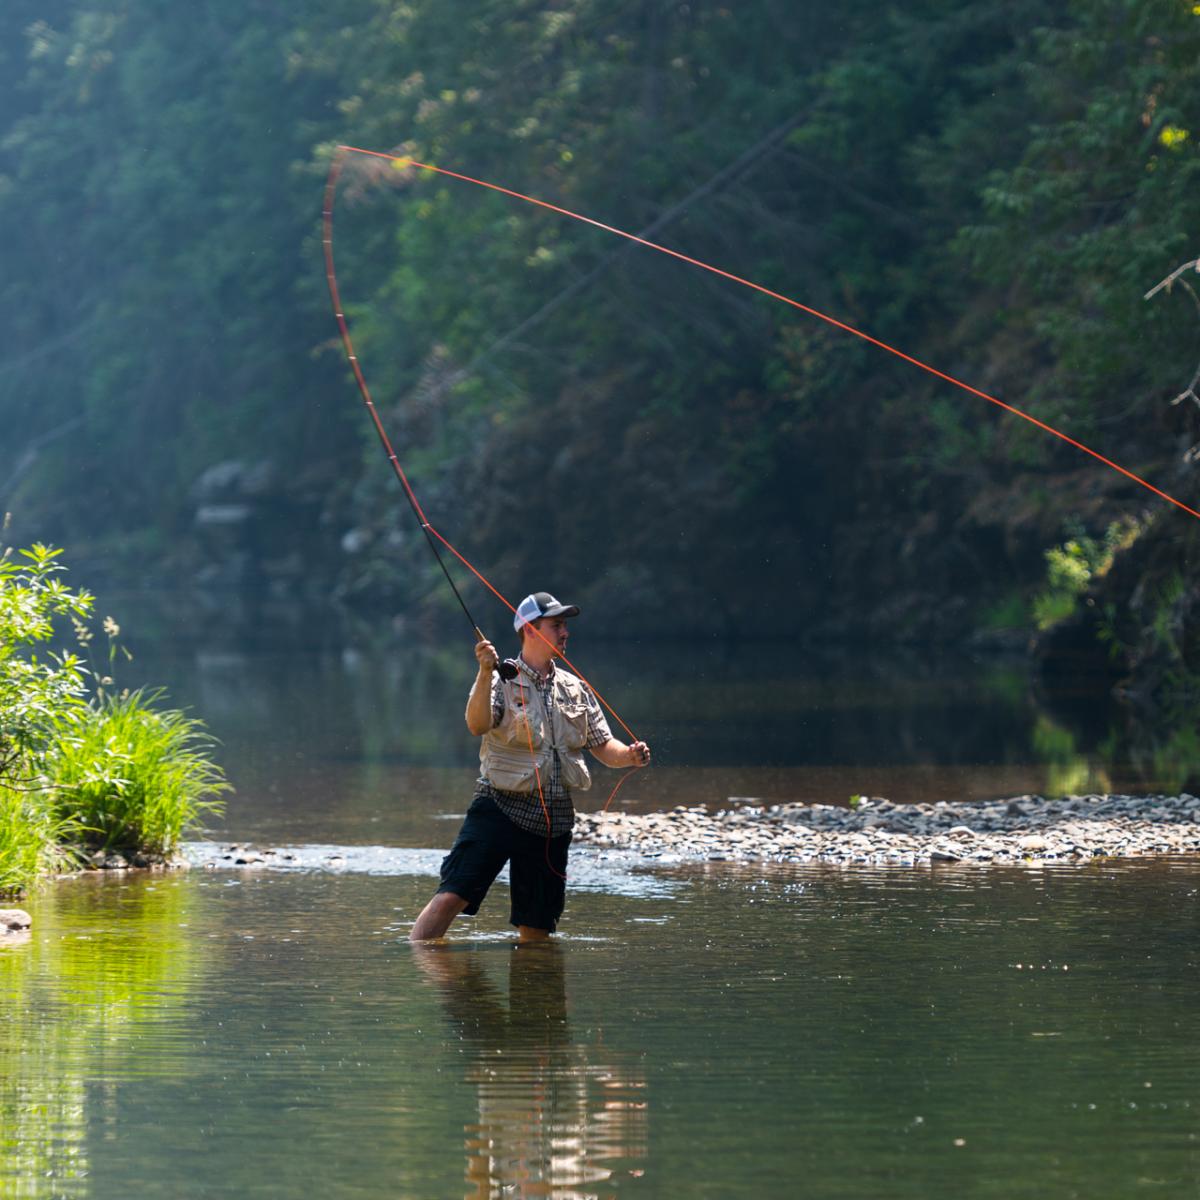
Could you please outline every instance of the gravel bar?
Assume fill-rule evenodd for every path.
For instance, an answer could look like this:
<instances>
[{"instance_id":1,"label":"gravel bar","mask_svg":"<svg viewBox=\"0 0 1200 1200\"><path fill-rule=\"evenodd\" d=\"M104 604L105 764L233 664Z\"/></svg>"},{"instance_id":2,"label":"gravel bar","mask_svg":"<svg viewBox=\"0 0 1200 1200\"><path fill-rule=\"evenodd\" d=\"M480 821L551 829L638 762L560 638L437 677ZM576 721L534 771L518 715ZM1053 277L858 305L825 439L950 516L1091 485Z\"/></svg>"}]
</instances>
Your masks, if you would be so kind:
<instances>
[{"instance_id":1,"label":"gravel bar","mask_svg":"<svg viewBox=\"0 0 1200 1200\"><path fill-rule=\"evenodd\" d=\"M1096 858L1200 854L1200 798L1186 794L1175 796L1084 795L1052 800L1030 795L989 802L898 804L882 798L863 799L853 807L798 803L773 804L739 803L722 810L682 806L663 814L578 813L575 827L575 839L586 844L634 851L648 857L692 861L751 861L912 866L934 862L959 862L973 864L1037 862L1087 862Z\"/></svg>"}]
</instances>

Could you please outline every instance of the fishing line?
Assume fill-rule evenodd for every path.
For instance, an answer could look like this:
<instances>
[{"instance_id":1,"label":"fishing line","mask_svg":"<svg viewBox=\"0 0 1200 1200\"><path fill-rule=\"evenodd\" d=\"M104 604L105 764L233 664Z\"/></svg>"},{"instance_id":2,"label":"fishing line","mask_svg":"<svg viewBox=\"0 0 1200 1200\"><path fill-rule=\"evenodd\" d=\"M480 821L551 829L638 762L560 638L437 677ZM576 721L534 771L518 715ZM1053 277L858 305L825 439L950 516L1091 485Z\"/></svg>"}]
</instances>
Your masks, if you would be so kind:
<instances>
[{"instance_id":1,"label":"fishing line","mask_svg":"<svg viewBox=\"0 0 1200 1200\"><path fill-rule=\"evenodd\" d=\"M1132 471L1042 420L859 329L830 315L755 282L611 225L546 201L485 180L418 161L409 156L398 155L339 144L338 153L354 153L391 162L397 170L418 169L484 188L581 222L704 270L792 307L866 342L937 378L990 403L1028 422L1088 455L1191 516L1200 519L1200 512L1167 493Z\"/></svg>"},{"instance_id":2,"label":"fishing line","mask_svg":"<svg viewBox=\"0 0 1200 1200\"><path fill-rule=\"evenodd\" d=\"M523 696L521 712L524 720L529 752L533 768L537 793L543 813L547 831L544 846L544 859L549 872L566 881L567 875L556 868L550 858L550 846L552 835L552 822L543 787L532 737L532 726L529 716L529 700ZM549 715L547 711L547 723L549 723ZM622 776L620 782L624 781L625 776Z\"/></svg>"},{"instance_id":3,"label":"fishing line","mask_svg":"<svg viewBox=\"0 0 1200 1200\"><path fill-rule=\"evenodd\" d=\"M345 153L355 151L352 147L339 146L331 165L325 188L323 212L323 245L328 289L343 345L363 401L388 459L403 488L407 501L440 568L478 640L484 640L484 635L474 619L450 573L437 545L439 541L515 615L517 609L453 544L431 525L401 464L377 410L353 344L338 287L333 250L333 217L337 186ZM567 657L556 650L552 644L538 629L530 626L531 631L549 648L588 686L634 743L640 740L611 705ZM535 758L534 764L535 780L547 827L547 865L558 874L549 861L550 819ZM503 680L513 680L518 674L518 668L510 659L497 662L497 670ZM605 812L629 773L621 776L604 807ZM642 769L646 763L633 764L632 770ZM530 750L533 755L532 736L530 728Z\"/></svg>"},{"instance_id":4,"label":"fishing line","mask_svg":"<svg viewBox=\"0 0 1200 1200\"><path fill-rule=\"evenodd\" d=\"M323 219L323 240L327 280L334 311L346 353L364 401L382 445L403 487L406 498L432 552L465 616L479 640L485 640L482 631L470 612L442 557L432 536L432 528L401 465L376 409L353 346L340 297L333 257L333 205L342 164L340 154L333 162L326 185ZM497 668L503 679L510 680L516 677L517 667L507 660L499 663Z\"/></svg>"}]
</instances>

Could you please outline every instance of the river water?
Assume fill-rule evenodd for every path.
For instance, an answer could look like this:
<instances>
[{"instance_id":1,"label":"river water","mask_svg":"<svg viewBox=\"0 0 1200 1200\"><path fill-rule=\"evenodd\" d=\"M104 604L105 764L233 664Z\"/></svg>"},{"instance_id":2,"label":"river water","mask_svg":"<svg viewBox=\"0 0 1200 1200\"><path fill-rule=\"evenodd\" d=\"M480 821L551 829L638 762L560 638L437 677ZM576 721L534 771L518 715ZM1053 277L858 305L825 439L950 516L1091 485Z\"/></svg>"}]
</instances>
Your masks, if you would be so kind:
<instances>
[{"instance_id":1,"label":"river water","mask_svg":"<svg viewBox=\"0 0 1200 1200\"><path fill-rule=\"evenodd\" d=\"M36 925L28 943L0 951L0 1197L456 1197L461 1196L1194 1197L1200 1189L1200 1043L1196 1015L1200 865L1160 860L1048 869L739 869L727 864L656 868L579 849L572 860L569 908L554 946L512 947L504 884L444 948L414 950L405 939L470 791L472 742L457 726L470 665L453 656L237 649L150 654L139 667L209 722L238 791L214 837L300 848L292 868L60 880L27 901ZM623 789L617 802L644 808L745 797L838 801L856 792L908 799L966 798L1110 783L1134 791L1134 770L1034 703L1019 673L912 663L827 671L766 647L705 657L605 647L590 674L655 751L657 764Z\"/></svg>"}]
</instances>

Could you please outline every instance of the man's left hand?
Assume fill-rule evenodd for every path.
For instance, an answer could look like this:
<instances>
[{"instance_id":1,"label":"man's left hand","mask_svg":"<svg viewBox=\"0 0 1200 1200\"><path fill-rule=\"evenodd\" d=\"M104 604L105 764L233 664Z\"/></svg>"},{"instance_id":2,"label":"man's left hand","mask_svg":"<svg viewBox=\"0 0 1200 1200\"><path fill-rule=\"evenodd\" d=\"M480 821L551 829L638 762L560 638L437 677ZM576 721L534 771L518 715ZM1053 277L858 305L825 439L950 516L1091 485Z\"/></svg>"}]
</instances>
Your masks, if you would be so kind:
<instances>
[{"instance_id":1,"label":"man's left hand","mask_svg":"<svg viewBox=\"0 0 1200 1200\"><path fill-rule=\"evenodd\" d=\"M631 766L642 767L649 765L651 758L650 749L646 743L639 741L630 745L628 748Z\"/></svg>"}]
</instances>

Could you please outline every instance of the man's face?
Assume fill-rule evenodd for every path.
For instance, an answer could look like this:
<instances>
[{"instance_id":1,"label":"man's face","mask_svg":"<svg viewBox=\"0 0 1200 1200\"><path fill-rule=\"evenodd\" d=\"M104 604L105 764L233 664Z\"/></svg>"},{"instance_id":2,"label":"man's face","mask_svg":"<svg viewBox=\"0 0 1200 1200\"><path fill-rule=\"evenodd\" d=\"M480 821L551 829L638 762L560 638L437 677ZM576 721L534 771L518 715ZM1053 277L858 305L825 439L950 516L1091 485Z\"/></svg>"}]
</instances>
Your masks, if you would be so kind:
<instances>
[{"instance_id":1,"label":"man's face","mask_svg":"<svg viewBox=\"0 0 1200 1200\"><path fill-rule=\"evenodd\" d=\"M531 631L526 635L532 639L534 646L545 648L547 643L556 655L560 656L564 653L568 638L567 619L561 616L540 618L529 623Z\"/></svg>"}]
</instances>

